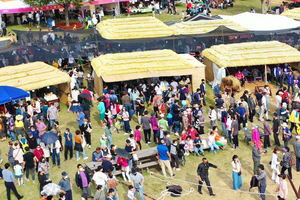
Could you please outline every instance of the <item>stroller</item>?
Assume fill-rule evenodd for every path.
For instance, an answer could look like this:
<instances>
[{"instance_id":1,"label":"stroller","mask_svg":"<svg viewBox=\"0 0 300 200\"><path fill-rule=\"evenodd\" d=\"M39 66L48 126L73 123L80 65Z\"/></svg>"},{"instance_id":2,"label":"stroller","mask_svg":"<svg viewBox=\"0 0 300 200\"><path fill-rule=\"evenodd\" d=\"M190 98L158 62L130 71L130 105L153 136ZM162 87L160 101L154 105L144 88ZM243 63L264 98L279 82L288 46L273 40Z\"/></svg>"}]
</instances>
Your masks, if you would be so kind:
<instances>
[{"instance_id":1,"label":"stroller","mask_svg":"<svg viewBox=\"0 0 300 200\"><path fill-rule=\"evenodd\" d=\"M120 129L124 128L124 123L121 115L118 114L117 117L117 122L115 124L115 128L116 128L118 133L120 133Z\"/></svg>"},{"instance_id":2,"label":"stroller","mask_svg":"<svg viewBox=\"0 0 300 200\"><path fill-rule=\"evenodd\" d=\"M184 146L184 144L179 144L178 157L179 161L182 165L183 166L184 166L186 161L184 153L185 153Z\"/></svg>"}]
</instances>

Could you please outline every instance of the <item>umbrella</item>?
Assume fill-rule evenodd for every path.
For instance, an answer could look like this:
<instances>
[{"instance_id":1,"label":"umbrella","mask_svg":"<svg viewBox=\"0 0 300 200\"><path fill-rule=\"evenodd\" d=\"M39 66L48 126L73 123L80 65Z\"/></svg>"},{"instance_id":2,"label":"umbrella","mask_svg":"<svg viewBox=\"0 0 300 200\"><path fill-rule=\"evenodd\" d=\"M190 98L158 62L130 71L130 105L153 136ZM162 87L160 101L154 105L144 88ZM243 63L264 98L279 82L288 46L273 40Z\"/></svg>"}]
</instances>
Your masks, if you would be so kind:
<instances>
[{"instance_id":1,"label":"umbrella","mask_svg":"<svg viewBox=\"0 0 300 200\"><path fill-rule=\"evenodd\" d=\"M82 98L92 98L92 96L90 94L86 93L81 93L79 96Z\"/></svg>"},{"instance_id":2,"label":"umbrella","mask_svg":"<svg viewBox=\"0 0 300 200\"><path fill-rule=\"evenodd\" d=\"M117 149L116 149L115 153L119 155L118 156L126 159L130 159L131 157L131 155L124 149L119 148Z\"/></svg>"},{"instance_id":3,"label":"umbrella","mask_svg":"<svg viewBox=\"0 0 300 200\"><path fill-rule=\"evenodd\" d=\"M53 196L55 196L59 194L60 192L61 194L61 188L58 184L54 183L50 183L44 186L42 191L41 192L42 195Z\"/></svg>"},{"instance_id":4,"label":"umbrella","mask_svg":"<svg viewBox=\"0 0 300 200\"><path fill-rule=\"evenodd\" d=\"M80 106L73 106L69 109L74 112L78 112L83 111L83 108Z\"/></svg>"},{"instance_id":5,"label":"umbrella","mask_svg":"<svg viewBox=\"0 0 300 200\"><path fill-rule=\"evenodd\" d=\"M45 145L50 144L51 144L55 143L58 139L57 133L56 135L53 131L48 131L50 132L45 132L41 137L41 142L45 143Z\"/></svg>"},{"instance_id":6,"label":"umbrella","mask_svg":"<svg viewBox=\"0 0 300 200\"><path fill-rule=\"evenodd\" d=\"M0 86L0 92L1 96L0 97L0 104L2 104L10 102L12 100L16 100L24 98L29 97L29 93L21 89L15 87L7 86Z\"/></svg>"}]
</instances>

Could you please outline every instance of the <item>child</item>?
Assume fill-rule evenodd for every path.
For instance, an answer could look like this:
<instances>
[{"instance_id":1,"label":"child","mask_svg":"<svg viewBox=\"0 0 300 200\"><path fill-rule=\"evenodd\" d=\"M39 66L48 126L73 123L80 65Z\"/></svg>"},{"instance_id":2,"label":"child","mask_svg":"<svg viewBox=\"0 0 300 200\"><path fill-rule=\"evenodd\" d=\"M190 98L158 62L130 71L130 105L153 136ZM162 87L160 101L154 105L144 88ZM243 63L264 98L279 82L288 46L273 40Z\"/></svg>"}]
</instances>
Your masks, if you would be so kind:
<instances>
[{"instance_id":1,"label":"child","mask_svg":"<svg viewBox=\"0 0 300 200\"><path fill-rule=\"evenodd\" d=\"M171 167L173 167L173 170L178 170L176 171L182 170L179 167L178 151L177 147L178 141L179 140L173 140L173 143L170 148L171 160Z\"/></svg>"},{"instance_id":2,"label":"child","mask_svg":"<svg viewBox=\"0 0 300 200\"><path fill-rule=\"evenodd\" d=\"M193 143L194 145L194 150L198 157L199 157L199 154L198 149L202 154L202 156L204 156L204 152L201 146L202 145L202 141L199 135L199 134L194 135L197 137L195 138Z\"/></svg>"},{"instance_id":3,"label":"child","mask_svg":"<svg viewBox=\"0 0 300 200\"><path fill-rule=\"evenodd\" d=\"M108 120L112 126L113 124L113 122L112 113L109 107L108 106L107 111L105 114L107 116Z\"/></svg>"},{"instance_id":4,"label":"child","mask_svg":"<svg viewBox=\"0 0 300 200\"><path fill-rule=\"evenodd\" d=\"M116 147L113 143L110 147L111 148L110 153L111 151L112 159L110 160L115 160L115 157L118 155L115 153L116 149L117 145Z\"/></svg>"},{"instance_id":5,"label":"child","mask_svg":"<svg viewBox=\"0 0 300 200\"><path fill-rule=\"evenodd\" d=\"M135 200L136 198L135 199L134 194L135 190L132 185L130 185L129 187L128 185L128 190L129 188L127 196L129 200Z\"/></svg>"},{"instance_id":6,"label":"child","mask_svg":"<svg viewBox=\"0 0 300 200\"><path fill-rule=\"evenodd\" d=\"M107 138L106 137L104 133L100 139L100 142L101 148L105 145L106 145Z\"/></svg>"},{"instance_id":7,"label":"child","mask_svg":"<svg viewBox=\"0 0 300 200\"><path fill-rule=\"evenodd\" d=\"M173 130L173 118L172 120L173 117L171 113L169 113L167 117L168 127L169 125L169 131L172 136Z\"/></svg>"},{"instance_id":8,"label":"child","mask_svg":"<svg viewBox=\"0 0 300 200\"><path fill-rule=\"evenodd\" d=\"M184 151L185 149L185 154L183 154L187 156L191 153L188 152L193 149L193 141L191 140L191 136L187 136L185 142Z\"/></svg>"},{"instance_id":9,"label":"child","mask_svg":"<svg viewBox=\"0 0 300 200\"><path fill-rule=\"evenodd\" d=\"M142 150L141 141L141 137L142 137L140 132L141 130L141 126L137 125L136 127L135 136L135 140L138 145L137 144L137 148L138 150Z\"/></svg>"},{"instance_id":10,"label":"child","mask_svg":"<svg viewBox=\"0 0 300 200\"><path fill-rule=\"evenodd\" d=\"M22 168L23 167L19 165L19 161L17 160L16 159L14 169L16 177L18 178L18 182L19 186L23 186L25 185L23 181Z\"/></svg>"}]
</instances>

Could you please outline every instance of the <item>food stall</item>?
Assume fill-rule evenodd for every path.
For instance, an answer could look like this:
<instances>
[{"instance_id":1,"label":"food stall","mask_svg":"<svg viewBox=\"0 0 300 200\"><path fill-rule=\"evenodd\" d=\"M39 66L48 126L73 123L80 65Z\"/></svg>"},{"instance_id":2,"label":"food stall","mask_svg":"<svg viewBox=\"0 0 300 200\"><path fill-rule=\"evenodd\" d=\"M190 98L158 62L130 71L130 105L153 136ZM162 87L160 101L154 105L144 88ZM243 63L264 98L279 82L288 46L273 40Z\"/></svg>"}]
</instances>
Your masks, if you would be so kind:
<instances>
[{"instance_id":1,"label":"food stall","mask_svg":"<svg viewBox=\"0 0 300 200\"><path fill-rule=\"evenodd\" d=\"M205 79L205 65L204 65L192 56L188 54L178 54L170 50L153 50L155 51L150 51L126 53L106 54L93 59L91 64L95 72L94 83L96 92L99 96L103 94L103 82L109 83L140 79L156 77L187 76L186 75L191 76L191 89L194 93L201 84L201 79Z\"/></svg>"},{"instance_id":2,"label":"food stall","mask_svg":"<svg viewBox=\"0 0 300 200\"><path fill-rule=\"evenodd\" d=\"M42 62L35 62L31 63L12 66L4 67L0 69L0 85L14 86L15 87L20 88L26 91L30 94L30 97L26 99L27 101L32 98L36 97L42 102L48 101L49 102L53 102L55 106L59 109L59 102L68 103L67 97L67 93L71 93L70 92L69 82L71 82L69 75L61 71L54 67L49 65ZM41 102L41 106L44 104Z\"/></svg>"}]
</instances>

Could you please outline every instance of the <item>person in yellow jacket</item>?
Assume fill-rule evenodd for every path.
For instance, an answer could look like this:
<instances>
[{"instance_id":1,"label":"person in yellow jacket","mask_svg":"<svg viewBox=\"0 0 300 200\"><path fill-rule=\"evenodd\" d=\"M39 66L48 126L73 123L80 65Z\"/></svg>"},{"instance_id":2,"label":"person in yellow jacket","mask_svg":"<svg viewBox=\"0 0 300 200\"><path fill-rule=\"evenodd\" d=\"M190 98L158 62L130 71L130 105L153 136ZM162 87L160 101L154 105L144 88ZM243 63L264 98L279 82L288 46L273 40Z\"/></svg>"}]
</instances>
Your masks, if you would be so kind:
<instances>
[{"instance_id":1,"label":"person in yellow jacket","mask_svg":"<svg viewBox=\"0 0 300 200\"><path fill-rule=\"evenodd\" d=\"M291 124L290 130L291 134L295 126L295 128L297 128L296 125L297 124L299 124L299 109L297 108L295 109L291 112L291 114L289 120L291 123ZM297 129L295 130L297 131Z\"/></svg>"}]
</instances>

